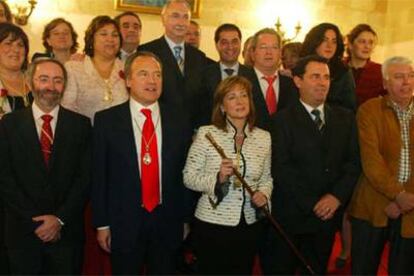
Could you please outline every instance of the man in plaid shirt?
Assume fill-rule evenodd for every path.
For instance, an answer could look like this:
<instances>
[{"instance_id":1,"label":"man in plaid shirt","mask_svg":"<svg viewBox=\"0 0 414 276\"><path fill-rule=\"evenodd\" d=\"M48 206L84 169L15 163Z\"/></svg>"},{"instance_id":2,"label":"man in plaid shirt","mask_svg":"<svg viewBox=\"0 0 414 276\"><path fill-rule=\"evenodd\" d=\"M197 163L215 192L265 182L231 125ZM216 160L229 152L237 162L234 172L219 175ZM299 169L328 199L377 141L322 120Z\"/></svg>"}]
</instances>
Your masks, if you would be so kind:
<instances>
[{"instance_id":1,"label":"man in plaid shirt","mask_svg":"<svg viewBox=\"0 0 414 276\"><path fill-rule=\"evenodd\" d=\"M388 95L369 100L359 108L357 116L363 173L353 195L349 208L352 225L352 271L353 275L366 274L376 275L385 243L388 239L391 245L390 250L388 271L390 275L414 275L414 264L413 260L414 252L414 179L412 169L414 154L412 143L414 139L414 122L413 118L414 110L413 94L414 90L414 71L412 61L404 57L392 57L384 62L382 69L384 87L388 90Z\"/></svg>"}]
</instances>

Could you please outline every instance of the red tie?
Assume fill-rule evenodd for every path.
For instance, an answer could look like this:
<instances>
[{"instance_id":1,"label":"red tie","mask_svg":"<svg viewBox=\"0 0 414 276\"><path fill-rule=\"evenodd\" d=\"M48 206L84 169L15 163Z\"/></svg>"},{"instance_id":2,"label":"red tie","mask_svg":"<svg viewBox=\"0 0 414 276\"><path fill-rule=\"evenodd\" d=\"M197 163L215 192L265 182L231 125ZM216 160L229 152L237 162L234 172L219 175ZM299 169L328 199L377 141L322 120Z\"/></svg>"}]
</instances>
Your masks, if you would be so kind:
<instances>
[{"instance_id":1,"label":"red tie","mask_svg":"<svg viewBox=\"0 0 414 276\"><path fill-rule=\"evenodd\" d=\"M145 115L146 119L144 123L142 132L141 149L141 174L142 196L142 201L145 209L150 212L158 205L160 201L159 178L159 166L158 162L157 139L151 115L151 110L147 109L142 109L141 112Z\"/></svg>"},{"instance_id":2,"label":"red tie","mask_svg":"<svg viewBox=\"0 0 414 276\"><path fill-rule=\"evenodd\" d=\"M276 94L273 85L274 82L277 77L276 75L272 76L266 77L264 75L263 79L265 79L268 83L268 87L266 93L266 103L268 110L269 114L271 115L276 112L277 108L277 103Z\"/></svg>"},{"instance_id":3,"label":"red tie","mask_svg":"<svg viewBox=\"0 0 414 276\"><path fill-rule=\"evenodd\" d=\"M46 114L41 116L41 118L43 121L42 129L41 130L40 139L41 149L46 166L48 166L51 153L51 150L53 142L53 135L50 123L50 121L54 118L50 115Z\"/></svg>"}]
</instances>

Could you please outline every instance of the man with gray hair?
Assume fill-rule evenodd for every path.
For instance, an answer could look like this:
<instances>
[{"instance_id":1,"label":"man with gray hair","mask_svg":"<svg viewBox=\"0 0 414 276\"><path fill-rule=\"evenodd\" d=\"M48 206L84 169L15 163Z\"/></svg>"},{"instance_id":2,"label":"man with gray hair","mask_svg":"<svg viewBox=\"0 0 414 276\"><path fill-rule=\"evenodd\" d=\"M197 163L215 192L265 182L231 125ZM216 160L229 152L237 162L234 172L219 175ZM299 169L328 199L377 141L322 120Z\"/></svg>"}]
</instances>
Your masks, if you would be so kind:
<instances>
[{"instance_id":1,"label":"man with gray hair","mask_svg":"<svg viewBox=\"0 0 414 276\"><path fill-rule=\"evenodd\" d=\"M412 167L414 155L413 141L414 137L414 127L412 119L414 114L413 94L414 90L414 70L412 61L404 57L392 57L382 64L383 83L389 95L372 99L360 106L357 115L362 166L363 172L357 185L349 207L352 226L352 271L353 275L376 274L378 269L385 243L389 240L391 245L389 256L388 275L414 275L414 180Z\"/></svg>"},{"instance_id":2,"label":"man with gray hair","mask_svg":"<svg viewBox=\"0 0 414 276\"><path fill-rule=\"evenodd\" d=\"M202 79L202 71L210 61L203 52L185 42L185 36L190 24L191 14L191 8L187 0L169 0L162 9L161 17L165 32L163 36L140 46L139 51L149 51L157 55L160 59L164 68L163 72L163 94L161 95L160 102L175 106L177 110L183 110L192 121L194 127L196 127L199 120L199 115L201 107L199 99L200 95Z\"/></svg>"},{"instance_id":3,"label":"man with gray hair","mask_svg":"<svg viewBox=\"0 0 414 276\"><path fill-rule=\"evenodd\" d=\"M7 247L11 274L80 274L83 253L83 211L89 185L90 161L90 119L63 108L60 104L66 85L67 75L64 67L58 60L39 58L32 63L28 70L29 85L34 97L34 103L30 107L5 115L0 122L0 196L4 199L6 216L5 231L5 240Z\"/></svg>"}]
</instances>

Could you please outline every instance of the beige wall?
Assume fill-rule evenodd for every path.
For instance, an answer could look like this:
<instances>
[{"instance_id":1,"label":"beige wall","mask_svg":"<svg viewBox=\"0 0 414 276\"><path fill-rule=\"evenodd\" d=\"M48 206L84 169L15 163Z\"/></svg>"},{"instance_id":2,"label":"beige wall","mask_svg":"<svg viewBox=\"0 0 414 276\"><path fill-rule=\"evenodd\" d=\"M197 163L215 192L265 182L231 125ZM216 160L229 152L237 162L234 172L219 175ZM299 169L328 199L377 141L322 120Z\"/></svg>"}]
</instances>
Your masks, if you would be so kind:
<instances>
[{"instance_id":1,"label":"beige wall","mask_svg":"<svg viewBox=\"0 0 414 276\"><path fill-rule=\"evenodd\" d=\"M414 1L409 0L276 0L201 0L201 16L197 20L202 26L202 38L201 49L216 60L217 56L213 42L214 30L218 25L226 22L235 23L242 29L243 37L246 38L262 27L272 27L279 16L287 31L290 36L294 26L299 20L303 26L303 30L297 39L302 40L307 31L314 25L321 22L333 22L338 25L343 33L347 33L354 25L364 22L372 25L379 35L379 43L374 55L375 60L382 61L385 57L396 54L405 55L414 58L413 48L414 44L414 38L412 32L414 21ZM84 30L94 16L102 14L113 16L120 12L114 9L114 0L38 0L38 4L28 25L24 27L31 39L31 52L42 51L41 37L44 24L56 17L64 17L73 23L79 35L79 41L82 49ZM141 14L142 20L144 25L142 41L146 42L161 35L163 31L159 16L155 15Z\"/></svg>"}]
</instances>

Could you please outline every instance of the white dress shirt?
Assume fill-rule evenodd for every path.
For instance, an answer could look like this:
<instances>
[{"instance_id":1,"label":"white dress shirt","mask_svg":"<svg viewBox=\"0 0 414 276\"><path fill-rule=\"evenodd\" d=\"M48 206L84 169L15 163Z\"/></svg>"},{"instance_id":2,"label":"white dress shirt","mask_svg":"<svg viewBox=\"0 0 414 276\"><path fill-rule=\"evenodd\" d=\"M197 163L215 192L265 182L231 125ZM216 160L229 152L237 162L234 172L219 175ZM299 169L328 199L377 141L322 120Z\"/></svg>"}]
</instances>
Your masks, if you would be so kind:
<instances>
[{"instance_id":1,"label":"white dress shirt","mask_svg":"<svg viewBox=\"0 0 414 276\"><path fill-rule=\"evenodd\" d=\"M232 75L233 76L237 76L238 74L239 67L239 63L237 61L233 66L229 66L225 65L221 62L219 62L221 74L221 80L223 80L230 76L223 70L226 69L233 69L234 71Z\"/></svg>"},{"instance_id":2,"label":"white dress shirt","mask_svg":"<svg viewBox=\"0 0 414 276\"><path fill-rule=\"evenodd\" d=\"M51 116L53 117L50 123L52 131L53 137L55 136L56 124L57 124L58 114L60 107L58 104L51 112L47 113L46 113L40 109L37 105L35 101L34 101L32 105L32 109L34 120L36 125L36 129L39 139L40 139L41 132L44 120L41 117L46 114Z\"/></svg>"},{"instance_id":3,"label":"white dress shirt","mask_svg":"<svg viewBox=\"0 0 414 276\"><path fill-rule=\"evenodd\" d=\"M165 35L164 37L170 49L174 56L175 58L175 52L174 47L179 46L182 48L180 55L183 61L185 62L185 45L184 41L178 44L174 42L169 38Z\"/></svg>"},{"instance_id":4,"label":"white dress shirt","mask_svg":"<svg viewBox=\"0 0 414 276\"><path fill-rule=\"evenodd\" d=\"M262 93L264 97L265 100L266 98L266 93L269 85L267 81L262 77L267 77L256 68L254 68L256 74L258 78ZM277 104L279 100L279 82L280 84L279 78L277 70L274 75L276 78L273 83L273 86L275 93Z\"/></svg>"}]
</instances>

